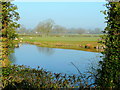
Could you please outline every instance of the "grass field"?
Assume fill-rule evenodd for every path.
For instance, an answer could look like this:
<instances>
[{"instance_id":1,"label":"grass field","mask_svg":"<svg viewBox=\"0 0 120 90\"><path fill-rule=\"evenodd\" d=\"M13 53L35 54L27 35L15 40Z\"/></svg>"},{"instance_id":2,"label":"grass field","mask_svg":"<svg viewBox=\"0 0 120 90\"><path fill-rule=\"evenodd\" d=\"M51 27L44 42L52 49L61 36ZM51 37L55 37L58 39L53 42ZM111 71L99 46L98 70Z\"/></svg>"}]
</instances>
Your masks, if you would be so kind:
<instances>
[{"instance_id":1,"label":"grass field","mask_svg":"<svg viewBox=\"0 0 120 90\"><path fill-rule=\"evenodd\" d=\"M23 36L19 38L22 38L23 42L28 43L34 44L37 45L44 47L60 48L71 49L83 50L92 51L96 51L96 49L93 49L97 46L101 44L97 43L100 38L98 35L98 37L94 36L96 37L92 36L94 37L85 37L81 36L77 37L67 37L69 36L65 37L42 37L36 36L38 37L33 36L35 37L29 36Z\"/></svg>"}]
</instances>

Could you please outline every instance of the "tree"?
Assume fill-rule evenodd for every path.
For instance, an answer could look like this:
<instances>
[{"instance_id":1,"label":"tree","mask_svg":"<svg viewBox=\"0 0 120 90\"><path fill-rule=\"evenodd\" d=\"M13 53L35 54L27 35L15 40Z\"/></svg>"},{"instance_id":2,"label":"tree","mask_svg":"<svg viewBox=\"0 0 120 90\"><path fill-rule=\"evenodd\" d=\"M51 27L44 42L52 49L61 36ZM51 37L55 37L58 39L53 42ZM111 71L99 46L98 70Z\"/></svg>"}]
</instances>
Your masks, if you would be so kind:
<instances>
[{"instance_id":1,"label":"tree","mask_svg":"<svg viewBox=\"0 0 120 90\"><path fill-rule=\"evenodd\" d=\"M0 23L1 30L0 28L1 35L0 37L2 44L0 43L2 46L2 55L0 55L1 56L3 57L0 57L3 61L4 62L6 60L8 60L8 56L12 51L13 53L13 50L15 43L13 43L14 39L17 37L16 30L15 32L16 28L17 28L21 25L17 24L18 23L14 21L16 21L20 18L19 15L18 11L17 13L16 11L17 7L9 1L3 2L4 1L0 1L0 5L1 9L0 14L1 25Z\"/></svg>"},{"instance_id":2,"label":"tree","mask_svg":"<svg viewBox=\"0 0 120 90\"><path fill-rule=\"evenodd\" d=\"M54 21L50 19L49 19L47 20L46 20L42 22L39 23L35 29L36 31L37 32L42 35L48 36L52 30L53 29Z\"/></svg>"},{"instance_id":3,"label":"tree","mask_svg":"<svg viewBox=\"0 0 120 90\"><path fill-rule=\"evenodd\" d=\"M17 33L23 34L27 33L27 31L26 27L22 26L17 30Z\"/></svg>"},{"instance_id":4,"label":"tree","mask_svg":"<svg viewBox=\"0 0 120 90\"><path fill-rule=\"evenodd\" d=\"M95 34L102 34L102 30L99 28L95 28L94 33Z\"/></svg>"},{"instance_id":5,"label":"tree","mask_svg":"<svg viewBox=\"0 0 120 90\"><path fill-rule=\"evenodd\" d=\"M67 30L67 33L70 34L81 34L86 33L86 29L80 28L71 28Z\"/></svg>"},{"instance_id":6,"label":"tree","mask_svg":"<svg viewBox=\"0 0 120 90\"><path fill-rule=\"evenodd\" d=\"M78 34L83 34L87 31L85 29L79 28L74 31Z\"/></svg>"},{"instance_id":7,"label":"tree","mask_svg":"<svg viewBox=\"0 0 120 90\"><path fill-rule=\"evenodd\" d=\"M2 13L1 17L2 27L1 31L2 33L2 37L9 39L13 39L12 40L17 36L15 29L19 27L19 23L18 25L15 21L17 21L20 17L19 18L19 13L15 11L17 8L15 5L10 2L0 2L2 7L1 13L2 11L1 15Z\"/></svg>"},{"instance_id":8,"label":"tree","mask_svg":"<svg viewBox=\"0 0 120 90\"><path fill-rule=\"evenodd\" d=\"M91 34L103 34L102 30L99 28L95 28L94 30L90 30L89 28L88 32Z\"/></svg>"},{"instance_id":9,"label":"tree","mask_svg":"<svg viewBox=\"0 0 120 90\"><path fill-rule=\"evenodd\" d=\"M8 54L9 56L11 52L13 52L14 45L13 41L17 36L15 29L19 27L19 23L18 25L15 21L17 21L19 18L19 12L18 14L15 10L18 8L8 0L1 0L0 3L0 52L3 52L1 53L0 54L0 67L3 67L8 65L9 63L10 65L10 61L8 59ZM0 88L1 89L2 89L1 87L3 87L2 83L3 75L2 77L3 73L2 71L0 74ZM8 73L7 70L6 72Z\"/></svg>"},{"instance_id":10,"label":"tree","mask_svg":"<svg viewBox=\"0 0 120 90\"><path fill-rule=\"evenodd\" d=\"M104 52L102 52L104 56L102 61L99 62L101 67L102 68L98 69L98 74L96 80L97 85L103 87L118 88L119 90L120 86L120 2L108 2L106 5L106 6L108 10L107 10L103 12L106 16L107 14L106 21L107 19L106 23L107 21L107 26L104 31L105 35L104 38L103 36L104 41L101 41L105 46Z\"/></svg>"},{"instance_id":11,"label":"tree","mask_svg":"<svg viewBox=\"0 0 120 90\"><path fill-rule=\"evenodd\" d=\"M61 35L65 34L67 30L66 28L59 25L55 25L53 29L52 33L56 34Z\"/></svg>"}]
</instances>

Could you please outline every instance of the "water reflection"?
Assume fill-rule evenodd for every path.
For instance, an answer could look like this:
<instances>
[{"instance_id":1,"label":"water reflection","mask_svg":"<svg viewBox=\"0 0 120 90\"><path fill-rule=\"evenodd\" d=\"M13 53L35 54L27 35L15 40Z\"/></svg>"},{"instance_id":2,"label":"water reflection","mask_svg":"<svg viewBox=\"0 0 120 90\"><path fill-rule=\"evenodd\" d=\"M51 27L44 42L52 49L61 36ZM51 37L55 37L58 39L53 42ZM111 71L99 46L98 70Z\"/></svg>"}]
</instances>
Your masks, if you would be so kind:
<instances>
[{"instance_id":1,"label":"water reflection","mask_svg":"<svg viewBox=\"0 0 120 90\"><path fill-rule=\"evenodd\" d=\"M42 47L38 47L37 45L37 48L39 52L47 55L51 55L55 53L53 52L55 52L53 48Z\"/></svg>"},{"instance_id":2,"label":"water reflection","mask_svg":"<svg viewBox=\"0 0 120 90\"><path fill-rule=\"evenodd\" d=\"M89 68L90 63L91 61L94 65L94 63L99 61L101 59L98 57L97 59L96 56L101 56L100 55L100 53L89 52L85 51L76 50L62 49L52 48L42 47L38 47L34 45L25 44L20 47L15 49L15 53L16 54L12 55L12 60L14 63L12 64L25 65L35 68L38 66L40 66L42 68L46 69L46 70L58 73L76 74L78 74L78 72L75 67L71 64L71 62L75 64L80 70L82 72L86 72ZM16 62L15 60L16 58Z\"/></svg>"}]
</instances>

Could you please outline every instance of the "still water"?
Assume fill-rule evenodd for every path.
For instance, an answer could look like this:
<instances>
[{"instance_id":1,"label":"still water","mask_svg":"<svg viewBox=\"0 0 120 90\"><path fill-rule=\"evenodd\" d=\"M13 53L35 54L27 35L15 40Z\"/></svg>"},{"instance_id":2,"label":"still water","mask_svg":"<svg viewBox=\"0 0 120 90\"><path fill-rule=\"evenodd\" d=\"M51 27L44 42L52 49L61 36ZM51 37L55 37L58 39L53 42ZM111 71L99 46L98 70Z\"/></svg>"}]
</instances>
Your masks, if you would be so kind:
<instances>
[{"instance_id":1,"label":"still water","mask_svg":"<svg viewBox=\"0 0 120 90\"><path fill-rule=\"evenodd\" d=\"M35 45L25 44L24 44L18 48L15 49L15 53L11 54L10 59L13 63L13 64L24 65L29 66L33 68L37 68L37 66L39 66L44 69L48 71L54 72L55 73L59 73L74 74L78 74L78 72L76 68L75 69L74 65L78 67L81 72L86 72L92 70L89 68L93 67L97 67L98 62L100 59L100 55L102 54L98 53L85 51L75 50L65 49L51 48L43 47L39 47ZM73 62L74 64L73 66L72 64Z\"/></svg>"}]
</instances>

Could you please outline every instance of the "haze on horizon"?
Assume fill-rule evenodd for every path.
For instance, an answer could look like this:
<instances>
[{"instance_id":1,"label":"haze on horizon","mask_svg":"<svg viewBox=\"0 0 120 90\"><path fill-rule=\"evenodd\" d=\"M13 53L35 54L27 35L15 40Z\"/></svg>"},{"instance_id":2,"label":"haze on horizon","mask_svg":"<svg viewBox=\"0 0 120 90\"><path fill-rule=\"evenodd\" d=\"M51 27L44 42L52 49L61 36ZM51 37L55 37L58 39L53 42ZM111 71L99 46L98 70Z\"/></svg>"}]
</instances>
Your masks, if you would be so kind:
<instances>
[{"instance_id":1,"label":"haze on horizon","mask_svg":"<svg viewBox=\"0 0 120 90\"><path fill-rule=\"evenodd\" d=\"M38 25L38 23L48 19L50 19L54 20L55 24L63 26L67 28L81 28L90 29L99 28L104 29L106 25L104 22L105 22L105 18L104 20L105 15L99 11L104 11L105 9L105 5L104 7L105 2L14 2L15 6L16 4L18 8L18 12L20 13L20 17L21 17L19 21L20 24L25 26L25 27L29 29L29 28L33 29L34 28Z\"/></svg>"}]
</instances>

